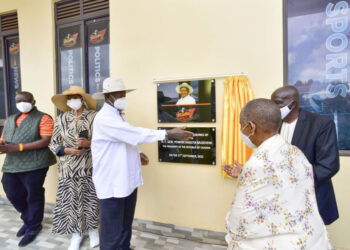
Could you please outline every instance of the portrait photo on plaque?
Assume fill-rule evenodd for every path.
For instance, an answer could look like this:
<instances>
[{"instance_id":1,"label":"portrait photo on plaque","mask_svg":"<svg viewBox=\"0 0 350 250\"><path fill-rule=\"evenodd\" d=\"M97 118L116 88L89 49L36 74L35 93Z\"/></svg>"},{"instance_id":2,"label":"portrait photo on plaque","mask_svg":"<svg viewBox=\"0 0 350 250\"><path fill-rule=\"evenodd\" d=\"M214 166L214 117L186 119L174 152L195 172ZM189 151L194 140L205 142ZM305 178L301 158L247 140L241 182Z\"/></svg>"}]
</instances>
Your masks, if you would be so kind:
<instances>
[{"instance_id":1,"label":"portrait photo on plaque","mask_svg":"<svg viewBox=\"0 0 350 250\"><path fill-rule=\"evenodd\" d=\"M158 111L158 122L161 123L177 122L181 123L192 122L216 122L215 101L215 79L207 79L205 80L184 81L161 83L157 83Z\"/></svg>"},{"instance_id":2,"label":"portrait photo on plaque","mask_svg":"<svg viewBox=\"0 0 350 250\"><path fill-rule=\"evenodd\" d=\"M186 130L193 132L195 135L194 139L189 141L183 141L171 139L160 141L158 143L158 154L160 162L185 163L194 164L199 164L216 165L216 129L212 127L197 127L195 128L186 128ZM160 129L172 129L170 128L157 128Z\"/></svg>"}]
</instances>

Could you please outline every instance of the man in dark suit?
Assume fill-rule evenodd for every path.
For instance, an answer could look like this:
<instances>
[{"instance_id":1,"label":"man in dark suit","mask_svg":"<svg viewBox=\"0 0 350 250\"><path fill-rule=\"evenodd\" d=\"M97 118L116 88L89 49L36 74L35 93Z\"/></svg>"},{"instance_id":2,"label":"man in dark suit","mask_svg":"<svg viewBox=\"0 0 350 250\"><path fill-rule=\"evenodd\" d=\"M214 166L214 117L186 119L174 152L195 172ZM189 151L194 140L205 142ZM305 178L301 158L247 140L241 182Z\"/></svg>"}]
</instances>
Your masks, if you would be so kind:
<instances>
[{"instance_id":1,"label":"man in dark suit","mask_svg":"<svg viewBox=\"0 0 350 250\"><path fill-rule=\"evenodd\" d=\"M335 221L339 216L333 187L331 179L339 170L339 156L337 144L337 136L334 122L330 119L324 116L306 111L300 108L299 103L299 94L297 89L292 86L284 86L274 91L270 99L280 106L283 122L281 127L280 134L290 143L301 149L313 167L316 196L319 212L325 224L328 225Z\"/></svg>"}]
</instances>

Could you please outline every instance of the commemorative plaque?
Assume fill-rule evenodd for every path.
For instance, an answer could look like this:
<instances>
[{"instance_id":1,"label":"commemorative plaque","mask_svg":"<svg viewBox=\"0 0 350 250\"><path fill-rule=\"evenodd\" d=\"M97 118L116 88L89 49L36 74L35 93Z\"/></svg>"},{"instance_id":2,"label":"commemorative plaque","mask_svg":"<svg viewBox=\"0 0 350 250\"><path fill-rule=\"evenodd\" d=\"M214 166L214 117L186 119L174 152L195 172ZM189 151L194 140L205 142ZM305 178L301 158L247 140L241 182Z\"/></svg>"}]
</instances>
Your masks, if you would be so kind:
<instances>
[{"instance_id":1,"label":"commemorative plaque","mask_svg":"<svg viewBox=\"0 0 350 250\"><path fill-rule=\"evenodd\" d=\"M209 127L198 127L196 128L187 128L186 130L193 132L195 135L194 139L190 141L183 141L175 140L171 139L158 142L159 160L161 162L186 163L195 164L199 164L216 165L216 129ZM160 129L172 129L170 128L157 128Z\"/></svg>"},{"instance_id":2,"label":"commemorative plaque","mask_svg":"<svg viewBox=\"0 0 350 250\"><path fill-rule=\"evenodd\" d=\"M176 122L180 123L197 122L216 122L215 101L215 79L206 79L204 80L187 81L175 82L159 83L157 88L158 104L158 123Z\"/></svg>"}]
</instances>

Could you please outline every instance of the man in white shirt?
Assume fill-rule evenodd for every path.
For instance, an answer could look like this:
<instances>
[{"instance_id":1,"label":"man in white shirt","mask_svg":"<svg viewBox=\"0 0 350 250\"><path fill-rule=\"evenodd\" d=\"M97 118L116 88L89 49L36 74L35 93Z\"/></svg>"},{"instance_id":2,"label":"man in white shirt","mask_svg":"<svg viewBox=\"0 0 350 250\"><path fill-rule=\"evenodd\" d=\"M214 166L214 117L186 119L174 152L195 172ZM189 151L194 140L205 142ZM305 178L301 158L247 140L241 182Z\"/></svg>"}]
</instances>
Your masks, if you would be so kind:
<instances>
[{"instance_id":1,"label":"man in white shirt","mask_svg":"<svg viewBox=\"0 0 350 250\"><path fill-rule=\"evenodd\" d=\"M133 91L133 89L126 89L122 80L117 78L107 78L103 83L103 92L95 94L94 97L98 99L105 98L104 105L95 118L94 123L92 141L91 147L93 160L93 179L99 201L100 211L100 250L129 250L132 231L132 224L136 204L137 194L137 188L143 184L141 173L141 163L144 165L148 164L148 159L146 155L140 153L137 146L141 144L162 140L168 137L180 140L188 140L193 139L193 133L184 130L184 128L176 128L169 130L155 130L131 126L123 117L122 112L126 107L126 101L125 96L127 92Z\"/></svg>"},{"instance_id":2,"label":"man in white shirt","mask_svg":"<svg viewBox=\"0 0 350 250\"><path fill-rule=\"evenodd\" d=\"M191 96L190 95L193 91L193 90L192 86L185 82L181 84L176 87L176 91L180 94L181 98L177 101L176 105L197 104L196 103L195 99Z\"/></svg>"}]
</instances>

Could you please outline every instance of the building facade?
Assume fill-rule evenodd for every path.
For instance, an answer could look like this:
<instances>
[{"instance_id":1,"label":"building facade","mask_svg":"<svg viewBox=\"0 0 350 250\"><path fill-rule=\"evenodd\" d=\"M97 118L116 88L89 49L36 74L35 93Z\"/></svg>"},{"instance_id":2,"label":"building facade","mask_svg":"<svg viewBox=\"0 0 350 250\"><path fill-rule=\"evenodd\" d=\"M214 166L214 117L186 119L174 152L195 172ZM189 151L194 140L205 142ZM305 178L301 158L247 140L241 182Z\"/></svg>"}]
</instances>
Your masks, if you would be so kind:
<instances>
[{"instance_id":1,"label":"building facade","mask_svg":"<svg viewBox=\"0 0 350 250\"><path fill-rule=\"evenodd\" d=\"M152 79L159 78L198 76L216 74L247 73L255 96L269 98L273 90L281 86L283 82L283 8L281 0L262 1L258 0L223 0L219 1L203 0L136 0L132 1L110 0L107 11L100 15L80 17L71 22L57 20L54 0L0 0L0 17L16 13L18 22L17 33L5 34L1 44L18 41L20 46L18 56L20 62L17 79L21 89L33 92L39 109L55 117L56 111L51 101L52 96L66 87L65 83L71 80L83 86L91 93L100 88L103 77L108 75L122 77L128 88L138 89L128 95L127 119L134 125L157 129L159 125L157 121L157 87ZM217 164L212 166L163 163L158 162L157 143L142 146L141 150L150 157L150 165L143 167L144 186L140 188L136 214L136 218L218 231L225 231L225 216L234 197L236 181L231 179L223 179L220 173L220 137L221 133L223 85L224 79L218 78L216 82L216 122L198 126L215 126L217 133ZM334 246L346 249L350 244L347 234L350 216L347 212L350 208L348 196L350 189L347 178L350 174L350 158L341 157L341 169L334 179L335 189L341 218L328 228ZM47 202L54 203L57 186L57 167L51 167L45 184ZM10 98L8 87L0 85L1 106L0 111L2 122L11 111ZM103 52L95 48L89 39L99 39L104 28L108 28L108 44L105 36ZM82 39L69 48L60 43L60 38L66 39L67 46L77 32ZM80 66L62 59L80 58ZM73 64L81 72L74 76L70 71ZM76 50L72 52L66 52L75 46ZM108 72L104 71L107 63L109 65ZM3 58L0 67L7 62ZM4 161L4 156L0 156L0 163ZM96 37L91 38L96 29ZM0 195L4 194L1 186Z\"/></svg>"}]
</instances>

